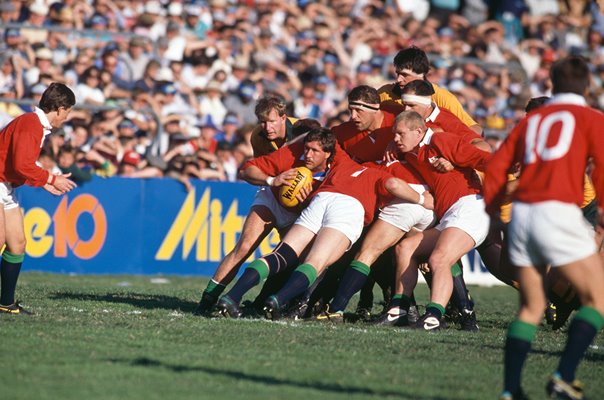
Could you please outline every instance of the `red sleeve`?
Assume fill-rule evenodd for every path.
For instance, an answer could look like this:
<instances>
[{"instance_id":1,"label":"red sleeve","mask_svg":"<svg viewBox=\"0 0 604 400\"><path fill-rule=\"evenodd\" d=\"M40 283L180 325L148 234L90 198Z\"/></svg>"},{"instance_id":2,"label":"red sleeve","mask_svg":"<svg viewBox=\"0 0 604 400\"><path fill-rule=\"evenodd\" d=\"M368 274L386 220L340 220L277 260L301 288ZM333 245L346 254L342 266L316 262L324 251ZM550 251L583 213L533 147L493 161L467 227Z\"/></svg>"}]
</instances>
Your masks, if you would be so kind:
<instances>
[{"instance_id":1,"label":"red sleeve","mask_svg":"<svg viewBox=\"0 0 604 400\"><path fill-rule=\"evenodd\" d=\"M396 197L386 189L386 180L395 177L388 172L384 170L380 170L381 177L378 178L375 185L375 191L377 199L377 203L378 207L382 207L392 201Z\"/></svg>"},{"instance_id":2,"label":"red sleeve","mask_svg":"<svg viewBox=\"0 0 604 400\"><path fill-rule=\"evenodd\" d=\"M282 147L276 151L267 155L255 158L245 163L241 169L245 169L252 165L255 166L265 173L271 176L275 176L293 167L296 160L296 154L301 154L299 148L303 146L303 142L296 142L291 145L287 145Z\"/></svg>"},{"instance_id":3,"label":"red sleeve","mask_svg":"<svg viewBox=\"0 0 604 400\"><path fill-rule=\"evenodd\" d=\"M522 123L519 123L510 133L506 139L492 156L487 164L485 171L485 176L483 182L483 194L487 212L492 215L496 215L499 211L505 197L508 171L521 156L517 151L517 144L520 137Z\"/></svg>"},{"instance_id":4,"label":"red sleeve","mask_svg":"<svg viewBox=\"0 0 604 400\"><path fill-rule=\"evenodd\" d=\"M25 178L25 184L38 187L43 186L47 183L49 176L49 172L38 166L36 162L39 156L41 146L44 135L42 126L37 120L37 116L33 116L36 118L36 122L32 122L32 119L22 119L18 121L13 134L12 145L10 148L10 156L13 161L13 166L15 173Z\"/></svg>"},{"instance_id":5,"label":"red sleeve","mask_svg":"<svg viewBox=\"0 0 604 400\"><path fill-rule=\"evenodd\" d=\"M483 172L486 165L491 156L491 153L483 151L470 144L461 137L447 132L433 134L431 142L442 157L446 159L456 166L472 168Z\"/></svg>"}]
</instances>

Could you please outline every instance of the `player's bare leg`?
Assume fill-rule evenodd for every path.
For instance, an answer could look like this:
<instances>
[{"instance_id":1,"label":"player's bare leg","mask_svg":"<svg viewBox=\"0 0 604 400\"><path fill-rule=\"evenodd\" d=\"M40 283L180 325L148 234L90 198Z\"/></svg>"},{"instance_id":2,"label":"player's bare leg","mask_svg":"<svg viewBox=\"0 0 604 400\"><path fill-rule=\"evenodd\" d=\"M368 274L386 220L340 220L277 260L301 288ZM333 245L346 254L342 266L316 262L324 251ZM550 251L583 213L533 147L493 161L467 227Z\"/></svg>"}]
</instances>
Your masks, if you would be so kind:
<instances>
[{"instance_id":1,"label":"player's bare leg","mask_svg":"<svg viewBox=\"0 0 604 400\"><path fill-rule=\"evenodd\" d=\"M4 230L1 234L6 247L2 255L2 261L0 267L0 279L1 283L0 298L0 312L6 312L18 314L20 313L29 314L15 303L15 293L18 279L25 252L26 241L25 237L22 212L18 206L7 210L2 210L0 214L2 217Z\"/></svg>"},{"instance_id":2,"label":"player's bare leg","mask_svg":"<svg viewBox=\"0 0 604 400\"><path fill-rule=\"evenodd\" d=\"M412 230L401 240L395 245L395 280L394 293L388 307L387 311L376 323L380 325L388 325L403 326L409 323L408 317L409 309L412 303L412 295L417 282L418 273L417 268L417 263L413 262L412 257L422 242L423 236L422 232Z\"/></svg>"},{"instance_id":3,"label":"player's bare leg","mask_svg":"<svg viewBox=\"0 0 604 400\"><path fill-rule=\"evenodd\" d=\"M302 264L298 266L282 289L275 295L268 298L265 304L265 310L267 318L274 319L280 318L280 308L290 300L306 291L324 270L339 259L345 252L350 247L351 243L347 236L339 230L327 227L320 229L315 238L308 255ZM294 225L284 240L288 239L295 228L307 229L298 225Z\"/></svg>"},{"instance_id":4,"label":"player's bare leg","mask_svg":"<svg viewBox=\"0 0 604 400\"><path fill-rule=\"evenodd\" d=\"M405 234L405 232L391 224L378 219L372 226L363 240L360 248L341 280L336 294L329 308L329 312L335 312L344 311L352 296L362 288L366 281L370 272L371 266L383 252L397 243Z\"/></svg>"},{"instance_id":5,"label":"player's bare leg","mask_svg":"<svg viewBox=\"0 0 604 400\"><path fill-rule=\"evenodd\" d=\"M225 288L234 278L242 265L272 229L274 225L274 217L268 208L263 206L253 206L250 211L244 223L240 237L232 251L228 253L220 263L212 278L203 293L200 301L194 313L198 315L208 314L214 306Z\"/></svg>"},{"instance_id":6,"label":"player's bare leg","mask_svg":"<svg viewBox=\"0 0 604 400\"><path fill-rule=\"evenodd\" d=\"M504 391L514 396L518 396L522 393L521 384L521 376L523 367L528 354L538 326L542 318L547 302L544 287L544 276L546 272L546 267L518 266L517 274L519 281L520 307L516 318L508 327L504 353Z\"/></svg>"},{"instance_id":7,"label":"player's bare leg","mask_svg":"<svg viewBox=\"0 0 604 400\"><path fill-rule=\"evenodd\" d=\"M436 229L431 229L424 233L424 239L422 246L434 246L428 260L429 267L433 274L430 301L426 309L426 313L417 321L417 326L425 330L436 330L441 328L441 319L444 313L445 307L451 296L453 289L453 281L451 271L451 266L464 254L473 248L475 244L473 239L465 232L459 228L452 227L439 231Z\"/></svg>"}]
</instances>

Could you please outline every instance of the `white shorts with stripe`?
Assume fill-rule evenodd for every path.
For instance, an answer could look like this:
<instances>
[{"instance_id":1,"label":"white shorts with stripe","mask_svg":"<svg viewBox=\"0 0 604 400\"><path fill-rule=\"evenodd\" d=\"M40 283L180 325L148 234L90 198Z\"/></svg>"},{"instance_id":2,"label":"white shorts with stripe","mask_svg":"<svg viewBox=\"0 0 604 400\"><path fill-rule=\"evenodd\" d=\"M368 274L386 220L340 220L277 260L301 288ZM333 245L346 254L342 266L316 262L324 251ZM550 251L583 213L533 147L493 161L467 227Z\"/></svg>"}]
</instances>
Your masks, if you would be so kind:
<instances>
[{"instance_id":1,"label":"white shorts with stripe","mask_svg":"<svg viewBox=\"0 0 604 400\"><path fill-rule=\"evenodd\" d=\"M364 209L361 203L356 199L350 196L338 193L324 192L320 192L312 199L310 203L302 212L295 224L303 226L317 235L320 229L326 227L338 230L346 236L350 241L352 245L358 240L362 232L364 223Z\"/></svg>"},{"instance_id":2,"label":"white shorts with stripe","mask_svg":"<svg viewBox=\"0 0 604 400\"><path fill-rule=\"evenodd\" d=\"M517 266L528 266L542 265L562 266L583 259L597 252L593 229L583 216L581 209L577 205L555 201L545 201L547 202L531 203L514 202L512 206L512 217L508 228L509 242L509 254L511 262Z\"/></svg>"}]
</instances>

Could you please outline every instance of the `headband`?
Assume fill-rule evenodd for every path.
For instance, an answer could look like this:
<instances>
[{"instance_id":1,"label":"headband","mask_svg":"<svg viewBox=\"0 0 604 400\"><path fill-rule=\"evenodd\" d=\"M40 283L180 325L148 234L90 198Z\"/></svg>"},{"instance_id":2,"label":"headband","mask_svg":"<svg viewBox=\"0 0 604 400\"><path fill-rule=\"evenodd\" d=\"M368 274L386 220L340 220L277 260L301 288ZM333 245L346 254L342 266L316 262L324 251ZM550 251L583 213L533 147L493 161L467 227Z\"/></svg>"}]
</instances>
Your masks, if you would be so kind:
<instances>
[{"instance_id":1,"label":"headband","mask_svg":"<svg viewBox=\"0 0 604 400\"><path fill-rule=\"evenodd\" d=\"M380 109L379 104L375 103L367 103L357 100L349 102L349 107L359 107L368 109L373 111L377 111Z\"/></svg>"},{"instance_id":2,"label":"headband","mask_svg":"<svg viewBox=\"0 0 604 400\"><path fill-rule=\"evenodd\" d=\"M403 102L407 102L414 103L427 106L431 105L432 103L431 97L422 96L410 94L403 94L401 97Z\"/></svg>"}]
</instances>

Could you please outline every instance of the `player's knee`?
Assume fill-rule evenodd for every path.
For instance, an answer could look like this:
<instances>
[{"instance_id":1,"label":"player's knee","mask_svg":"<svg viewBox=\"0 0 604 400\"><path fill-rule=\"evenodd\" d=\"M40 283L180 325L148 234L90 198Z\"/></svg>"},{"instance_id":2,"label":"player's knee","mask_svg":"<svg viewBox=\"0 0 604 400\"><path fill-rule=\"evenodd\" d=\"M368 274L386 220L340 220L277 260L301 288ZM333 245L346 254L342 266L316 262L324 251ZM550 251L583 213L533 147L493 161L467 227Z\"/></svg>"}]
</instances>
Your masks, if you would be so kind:
<instances>
[{"instance_id":1,"label":"player's knee","mask_svg":"<svg viewBox=\"0 0 604 400\"><path fill-rule=\"evenodd\" d=\"M26 245L26 240L25 238L21 238L16 240L11 241L10 246L7 242L7 250L11 252L13 254L23 254L25 253Z\"/></svg>"},{"instance_id":2,"label":"player's knee","mask_svg":"<svg viewBox=\"0 0 604 400\"><path fill-rule=\"evenodd\" d=\"M281 242L270 254L263 257L264 260L267 264L271 273L277 273L291 266L297 265L299 257L293 248L286 243Z\"/></svg>"},{"instance_id":3,"label":"player's knee","mask_svg":"<svg viewBox=\"0 0 604 400\"><path fill-rule=\"evenodd\" d=\"M435 252L430 255L428 262L429 265L432 270L450 269L453 264L445 254L441 252Z\"/></svg>"}]
</instances>

